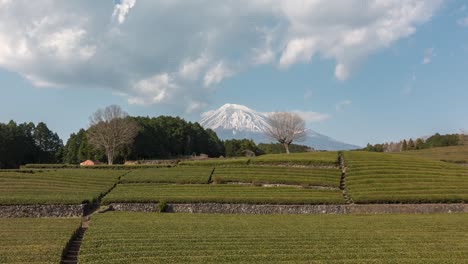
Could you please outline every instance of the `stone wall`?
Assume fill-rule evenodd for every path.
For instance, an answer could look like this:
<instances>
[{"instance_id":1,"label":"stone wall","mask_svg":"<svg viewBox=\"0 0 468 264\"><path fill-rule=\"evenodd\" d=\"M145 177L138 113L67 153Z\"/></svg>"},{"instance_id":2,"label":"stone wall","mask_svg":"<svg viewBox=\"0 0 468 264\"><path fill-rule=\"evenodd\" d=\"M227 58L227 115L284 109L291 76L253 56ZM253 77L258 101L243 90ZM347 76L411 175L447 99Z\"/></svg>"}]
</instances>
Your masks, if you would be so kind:
<instances>
[{"instance_id":1,"label":"stone wall","mask_svg":"<svg viewBox=\"0 0 468 264\"><path fill-rule=\"evenodd\" d=\"M32 218L43 217L81 217L83 214L83 205L0 205L0 218L30 217Z\"/></svg>"},{"instance_id":2,"label":"stone wall","mask_svg":"<svg viewBox=\"0 0 468 264\"><path fill-rule=\"evenodd\" d=\"M113 203L108 206L109 210L116 211L141 212L159 212L159 208L157 203Z\"/></svg>"},{"instance_id":3,"label":"stone wall","mask_svg":"<svg viewBox=\"0 0 468 264\"><path fill-rule=\"evenodd\" d=\"M468 213L468 204L355 204L348 206L348 212L354 214L377 214L400 213L414 214L423 213Z\"/></svg>"},{"instance_id":4,"label":"stone wall","mask_svg":"<svg viewBox=\"0 0 468 264\"><path fill-rule=\"evenodd\" d=\"M396 214L400 213L409 214L432 213L468 213L468 204L362 204L340 205L273 205L239 204L205 203L195 203L193 204L167 204L166 212L173 213L211 213L234 214ZM82 217L85 205L9 205L7 206L0 206L0 218L29 217ZM159 208L157 203L114 203L109 206L109 210L136 212L159 212Z\"/></svg>"},{"instance_id":5,"label":"stone wall","mask_svg":"<svg viewBox=\"0 0 468 264\"><path fill-rule=\"evenodd\" d=\"M468 204L363 204L341 205L266 205L244 204L199 203L192 204L167 204L166 212L179 213L212 213L235 214L379 214L406 213L410 214L415 213L468 213ZM110 205L112 210L121 211L144 212L159 212L158 204L154 203L115 203Z\"/></svg>"}]
</instances>

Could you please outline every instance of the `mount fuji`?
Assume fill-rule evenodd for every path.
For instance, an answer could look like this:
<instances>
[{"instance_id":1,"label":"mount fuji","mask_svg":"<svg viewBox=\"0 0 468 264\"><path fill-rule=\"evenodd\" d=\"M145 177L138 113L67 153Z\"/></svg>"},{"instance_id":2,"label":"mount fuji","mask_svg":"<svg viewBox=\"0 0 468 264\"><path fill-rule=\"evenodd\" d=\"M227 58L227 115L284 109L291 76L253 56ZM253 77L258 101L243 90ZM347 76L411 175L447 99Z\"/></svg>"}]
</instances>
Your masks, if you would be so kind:
<instances>
[{"instance_id":1,"label":"mount fuji","mask_svg":"<svg viewBox=\"0 0 468 264\"><path fill-rule=\"evenodd\" d=\"M217 109L209 111L202 114L200 124L205 128L209 128L215 131L221 139L241 139L245 138L254 140L257 143L269 143L273 141L263 135L264 127L268 126L267 121L267 114L258 112L245 106L236 104L226 104ZM347 150L360 148L359 146L353 145L338 141L329 137L316 132L309 129L306 140L302 142L292 142L294 143L307 145L317 150Z\"/></svg>"}]
</instances>

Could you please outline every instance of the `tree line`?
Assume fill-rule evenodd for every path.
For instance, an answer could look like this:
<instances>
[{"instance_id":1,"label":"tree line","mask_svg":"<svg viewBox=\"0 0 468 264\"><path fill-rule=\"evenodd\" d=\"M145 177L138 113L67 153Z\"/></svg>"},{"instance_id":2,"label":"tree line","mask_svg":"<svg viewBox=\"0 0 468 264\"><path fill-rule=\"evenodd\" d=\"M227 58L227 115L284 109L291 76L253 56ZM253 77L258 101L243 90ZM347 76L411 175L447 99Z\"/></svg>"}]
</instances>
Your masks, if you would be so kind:
<instances>
[{"instance_id":1,"label":"tree line","mask_svg":"<svg viewBox=\"0 0 468 264\"><path fill-rule=\"evenodd\" d=\"M463 134L452 134L442 135L437 133L427 138L416 138L415 140L411 139L405 139L398 142L392 142L380 144L374 144L376 145L368 144L364 149L365 151L378 152L397 152L415 150L428 149L438 147L456 146L466 144L467 140L467 136Z\"/></svg>"},{"instance_id":2,"label":"tree line","mask_svg":"<svg viewBox=\"0 0 468 264\"><path fill-rule=\"evenodd\" d=\"M8 124L0 123L0 168L16 168L23 164L30 163L58 163L62 162L63 152L63 143L57 134L50 130L45 123L41 122L36 125L33 122L18 124L11 120Z\"/></svg>"},{"instance_id":3,"label":"tree line","mask_svg":"<svg viewBox=\"0 0 468 264\"><path fill-rule=\"evenodd\" d=\"M269 119L271 128L266 134L278 143L256 145L254 141L250 139L221 141L212 129L205 129L197 122L188 122L179 117L164 116L154 117L131 117L118 106L113 105L97 111L90 118L90 127L71 134L65 145L56 133L50 130L45 123L41 122L36 125L31 123L16 124L13 120L6 124L0 124L0 168L18 168L21 164L32 163L55 163L78 164L85 160L91 160L105 162L109 164L122 163L127 160L166 159L205 154L211 157L235 157L249 155L258 155L274 153L311 151L308 147L292 144L293 141L299 141L305 137L305 123L297 114L285 113L276 113Z\"/></svg>"},{"instance_id":4,"label":"tree line","mask_svg":"<svg viewBox=\"0 0 468 264\"><path fill-rule=\"evenodd\" d=\"M90 129L80 129L77 133L72 133L65 145L57 134L49 129L45 123L41 122L36 125L32 122L20 124L11 121L6 124L0 123L0 169L17 168L21 165L29 163L57 163L78 164L87 159L103 162L107 161L106 150L91 142ZM115 150L113 162L122 163L126 160L157 159L165 159L204 153L212 157L218 157L224 155L224 142L220 140L214 131L210 129L205 129L197 123L188 122L178 117L160 116L158 117L129 117L138 127L135 137L131 144Z\"/></svg>"}]
</instances>

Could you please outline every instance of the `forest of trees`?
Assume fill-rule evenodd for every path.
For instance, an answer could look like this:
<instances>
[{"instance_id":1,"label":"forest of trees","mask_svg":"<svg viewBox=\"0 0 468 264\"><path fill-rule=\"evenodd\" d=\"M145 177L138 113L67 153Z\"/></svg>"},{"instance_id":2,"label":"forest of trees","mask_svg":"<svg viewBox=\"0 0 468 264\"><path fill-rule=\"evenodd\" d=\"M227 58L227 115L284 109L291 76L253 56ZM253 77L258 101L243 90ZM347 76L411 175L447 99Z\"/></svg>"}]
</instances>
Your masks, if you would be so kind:
<instances>
[{"instance_id":1,"label":"forest of trees","mask_svg":"<svg viewBox=\"0 0 468 264\"><path fill-rule=\"evenodd\" d=\"M47 125L41 122L36 125L33 122L18 124L11 120L8 124L0 123L0 168L16 168L20 165L28 163L59 163L63 161L63 145L62 141L57 134L48 129Z\"/></svg>"},{"instance_id":2,"label":"forest of trees","mask_svg":"<svg viewBox=\"0 0 468 264\"><path fill-rule=\"evenodd\" d=\"M164 116L157 117L129 117L138 125L138 131L132 143L118 152L115 158L115 163L122 163L127 160L161 159L176 158L186 156L205 154L211 157L236 157L248 155L255 155L284 153L284 148L281 143L260 144L256 145L253 140L245 139L220 140L213 130L201 127L199 123L188 122L178 117ZM90 144L87 130L81 129L76 133L72 133L65 145L56 133L50 130L45 123L41 122L36 125L33 122L18 124L12 121L8 123L0 123L0 168L18 168L21 164L34 163L56 163L77 164L88 159L105 162L106 156L103 150L96 149ZM368 144L364 150L378 152L396 152L466 144L468 137L463 134L454 134L442 135L438 133L425 139L421 138L404 140L400 141L374 145ZM314 150L307 146L290 144L290 152L305 152Z\"/></svg>"},{"instance_id":3,"label":"forest of trees","mask_svg":"<svg viewBox=\"0 0 468 264\"><path fill-rule=\"evenodd\" d=\"M271 143L267 144L263 143L259 143L261 144L258 144L258 148L265 154L277 154L284 153L284 148L281 144L277 143ZM289 147L290 152L293 153L305 152L314 151L314 149L308 146L304 145L294 144L290 144Z\"/></svg>"},{"instance_id":4,"label":"forest of trees","mask_svg":"<svg viewBox=\"0 0 468 264\"><path fill-rule=\"evenodd\" d=\"M205 129L197 123L188 122L178 117L163 116L157 117L131 117L138 124L138 132L132 144L128 147L118 153L115 158L115 163L121 163L127 160L162 159L175 158L183 156L206 154L211 157L217 157L225 155L223 142L217 136L215 132L210 129ZM82 129L77 133L73 133L70 137L65 146L64 157L64 163L77 164L81 161L88 159L100 161L105 161L106 157L104 151L95 149L89 144L86 130Z\"/></svg>"},{"instance_id":5,"label":"forest of trees","mask_svg":"<svg viewBox=\"0 0 468 264\"><path fill-rule=\"evenodd\" d=\"M422 138L403 140L399 142L393 142L381 144L377 144L373 145L369 144L363 149L367 151L378 152L399 152L404 151L426 149L438 147L442 147L462 145L466 142L466 135L462 134L453 134L441 135L437 133L425 139Z\"/></svg>"},{"instance_id":6,"label":"forest of trees","mask_svg":"<svg viewBox=\"0 0 468 264\"><path fill-rule=\"evenodd\" d=\"M139 127L139 131L129 152L128 158L133 160L138 159L167 158L192 155L193 153L198 154L204 153L211 157L218 157L224 154L224 147L222 142L213 130L201 127L199 123L188 122L178 117L162 116L153 118L145 117L134 117Z\"/></svg>"},{"instance_id":7,"label":"forest of trees","mask_svg":"<svg viewBox=\"0 0 468 264\"><path fill-rule=\"evenodd\" d=\"M258 147L253 140L249 139L232 139L230 140L225 140L224 142L225 154L226 157L237 157L244 156L246 155L245 151L250 151L257 156L263 154L263 151L260 149Z\"/></svg>"}]
</instances>

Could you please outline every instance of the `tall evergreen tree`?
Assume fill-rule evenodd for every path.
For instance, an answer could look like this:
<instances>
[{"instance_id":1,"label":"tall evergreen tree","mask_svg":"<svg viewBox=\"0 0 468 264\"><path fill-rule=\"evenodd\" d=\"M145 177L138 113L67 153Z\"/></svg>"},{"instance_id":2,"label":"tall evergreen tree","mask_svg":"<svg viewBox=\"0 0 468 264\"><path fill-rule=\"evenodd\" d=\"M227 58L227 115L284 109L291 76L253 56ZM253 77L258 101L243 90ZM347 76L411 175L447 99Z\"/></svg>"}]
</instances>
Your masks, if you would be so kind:
<instances>
[{"instance_id":1,"label":"tall evergreen tree","mask_svg":"<svg viewBox=\"0 0 468 264\"><path fill-rule=\"evenodd\" d=\"M408 149L408 144L406 140L406 139L402 141L401 147L401 151L407 151Z\"/></svg>"},{"instance_id":2,"label":"tall evergreen tree","mask_svg":"<svg viewBox=\"0 0 468 264\"><path fill-rule=\"evenodd\" d=\"M414 139L409 139L408 144L408 145L407 149L410 150L415 150L415 144L413 140Z\"/></svg>"}]
</instances>

